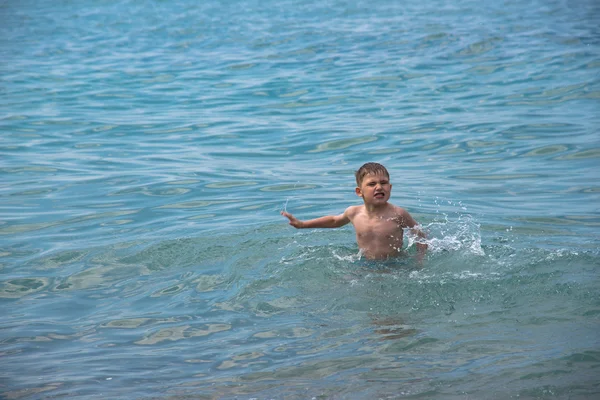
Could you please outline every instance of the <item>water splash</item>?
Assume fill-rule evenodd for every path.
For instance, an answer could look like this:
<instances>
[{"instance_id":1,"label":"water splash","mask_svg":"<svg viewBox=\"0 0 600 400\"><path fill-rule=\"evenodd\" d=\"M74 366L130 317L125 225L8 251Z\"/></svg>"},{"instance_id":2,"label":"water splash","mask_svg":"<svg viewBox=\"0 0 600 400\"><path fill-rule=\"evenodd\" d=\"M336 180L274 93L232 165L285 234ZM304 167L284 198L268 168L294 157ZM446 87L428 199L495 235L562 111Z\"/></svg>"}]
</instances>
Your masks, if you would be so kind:
<instances>
[{"instance_id":1,"label":"water splash","mask_svg":"<svg viewBox=\"0 0 600 400\"><path fill-rule=\"evenodd\" d=\"M428 250L434 254L446 251L462 251L476 255L485 255L482 244L480 229L480 225L472 216L468 215L460 215L456 220L451 220L447 217L442 221L433 222L425 226L424 229L427 233L429 237L424 241L429 245ZM420 239L409 233L407 236L409 240L408 247Z\"/></svg>"},{"instance_id":2,"label":"water splash","mask_svg":"<svg viewBox=\"0 0 600 400\"><path fill-rule=\"evenodd\" d=\"M290 197L289 195L286 199L285 203L283 207L280 211L281 212L287 212L287 207ZM295 190L297 185L298 185L299 181L297 181L294 185L292 189L293 192Z\"/></svg>"},{"instance_id":3,"label":"water splash","mask_svg":"<svg viewBox=\"0 0 600 400\"><path fill-rule=\"evenodd\" d=\"M436 197L432 200L435 205L435 216L433 221L418 228L427 234L427 238L420 238L410 229L405 230L405 236L408 240L407 249L418 243L428 244L428 252L435 254L450 251L456 252L460 251L475 255L485 255L482 245L480 229L480 224L472 215L467 213L467 206L460 201L456 202L451 200Z\"/></svg>"}]
</instances>

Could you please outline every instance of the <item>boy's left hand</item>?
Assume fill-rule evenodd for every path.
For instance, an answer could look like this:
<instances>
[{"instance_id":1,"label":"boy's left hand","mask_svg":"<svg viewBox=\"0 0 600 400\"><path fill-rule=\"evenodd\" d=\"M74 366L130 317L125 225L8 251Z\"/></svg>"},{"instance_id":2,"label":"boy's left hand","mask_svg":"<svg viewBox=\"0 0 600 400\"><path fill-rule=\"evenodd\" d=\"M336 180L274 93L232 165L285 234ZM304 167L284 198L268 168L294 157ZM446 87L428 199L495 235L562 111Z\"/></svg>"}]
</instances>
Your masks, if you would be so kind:
<instances>
[{"instance_id":1,"label":"boy's left hand","mask_svg":"<svg viewBox=\"0 0 600 400\"><path fill-rule=\"evenodd\" d=\"M294 227L298 229L302 228L303 223L291 214L285 211L281 211L281 215L282 215L289 219L289 224Z\"/></svg>"}]
</instances>

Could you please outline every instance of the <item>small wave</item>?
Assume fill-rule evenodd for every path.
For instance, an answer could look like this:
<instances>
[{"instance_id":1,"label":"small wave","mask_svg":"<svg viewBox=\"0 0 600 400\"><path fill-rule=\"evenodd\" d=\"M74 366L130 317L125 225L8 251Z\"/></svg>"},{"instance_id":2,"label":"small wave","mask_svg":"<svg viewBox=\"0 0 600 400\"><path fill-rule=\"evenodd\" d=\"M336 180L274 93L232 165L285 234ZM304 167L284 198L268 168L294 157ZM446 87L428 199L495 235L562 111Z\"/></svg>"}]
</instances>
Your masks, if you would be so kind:
<instances>
[{"instance_id":1,"label":"small wave","mask_svg":"<svg viewBox=\"0 0 600 400\"><path fill-rule=\"evenodd\" d=\"M339 255L335 249L333 249L332 252L333 257L340 261L345 261L351 263L352 263L356 262L360 260L362 255L360 251L354 254L346 255Z\"/></svg>"}]
</instances>

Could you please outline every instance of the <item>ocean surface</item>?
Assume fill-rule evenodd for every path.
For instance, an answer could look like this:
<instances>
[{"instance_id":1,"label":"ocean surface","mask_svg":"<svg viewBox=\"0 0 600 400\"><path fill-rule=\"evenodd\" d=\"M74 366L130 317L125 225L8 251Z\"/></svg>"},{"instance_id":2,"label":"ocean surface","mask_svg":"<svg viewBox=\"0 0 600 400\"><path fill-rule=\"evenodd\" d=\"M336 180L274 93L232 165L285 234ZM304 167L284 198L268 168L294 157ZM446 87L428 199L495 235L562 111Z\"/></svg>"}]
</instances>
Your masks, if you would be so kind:
<instances>
[{"instance_id":1,"label":"ocean surface","mask_svg":"<svg viewBox=\"0 0 600 400\"><path fill-rule=\"evenodd\" d=\"M594 0L477 1L473 0L391 1L292 0L204 1L64 1L0 0L0 398L13 399L599 399L600 395L600 4ZM380 263L361 260L351 225L338 229L295 230L279 212L284 209L303 219L338 213L362 200L354 194L354 171L367 161L381 162L391 171L392 203L406 208L428 233L429 252L422 268L414 262L415 246L410 237L405 238L407 257Z\"/></svg>"}]
</instances>

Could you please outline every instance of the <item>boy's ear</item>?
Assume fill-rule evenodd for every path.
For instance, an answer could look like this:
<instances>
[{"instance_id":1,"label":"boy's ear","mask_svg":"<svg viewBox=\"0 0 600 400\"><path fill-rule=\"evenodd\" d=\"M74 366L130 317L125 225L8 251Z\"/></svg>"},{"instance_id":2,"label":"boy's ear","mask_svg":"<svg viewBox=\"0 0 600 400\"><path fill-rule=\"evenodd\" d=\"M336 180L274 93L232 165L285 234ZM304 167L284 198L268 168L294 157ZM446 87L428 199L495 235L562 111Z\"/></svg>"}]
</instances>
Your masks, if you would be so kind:
<instances>
[{"instance_id":1,"label":"boy's ear","mask_svg":"<svg viewBox=\"0 0 600 400\"><path fill-rule=\"evenodd\" d=\"M356 195L360 197L362 197L362 193L360 188L358 187L356 187L355 190Z\"/></svg>"}]
</instances>

